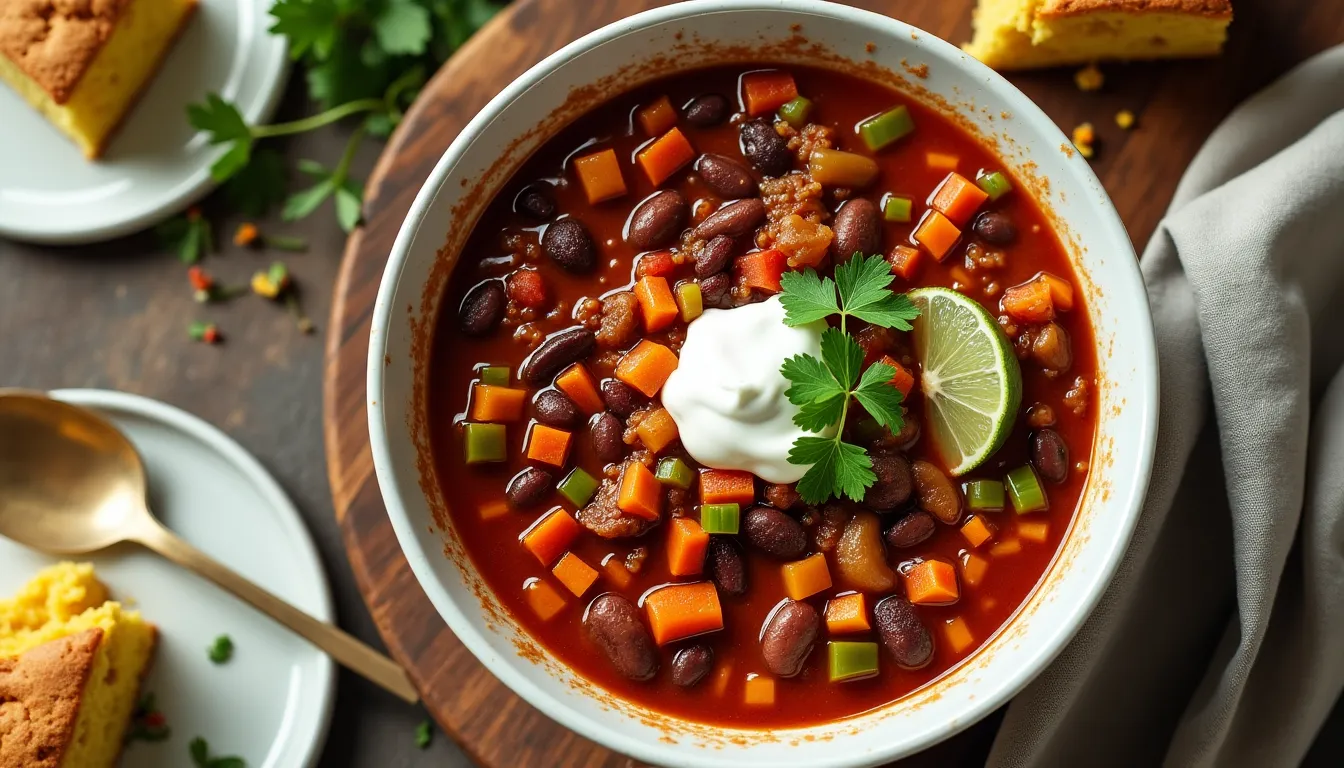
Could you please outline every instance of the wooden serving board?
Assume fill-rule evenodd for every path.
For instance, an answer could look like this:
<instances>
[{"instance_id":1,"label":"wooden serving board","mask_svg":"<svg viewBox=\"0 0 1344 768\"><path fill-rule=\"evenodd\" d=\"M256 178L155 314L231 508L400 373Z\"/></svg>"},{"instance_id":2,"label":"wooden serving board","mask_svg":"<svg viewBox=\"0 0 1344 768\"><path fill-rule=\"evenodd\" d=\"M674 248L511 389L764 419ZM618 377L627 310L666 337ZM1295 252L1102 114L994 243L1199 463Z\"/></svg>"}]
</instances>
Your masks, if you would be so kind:
<instances>
[{"instance_id":1,"label":"wooden serving board","mask_svg":"<svg viewBox=\"0 0 1344 768\"><path fill-rule=\"evenodd\" d=\"M365 405L365 369L371 309L391 245L411 202L436 161L469 119L510 81L545 56L591 30L668 0L516 0L455 55L431 80L386 149L367 183L366 224L349 239L336 285L327 341L324 416L329 475L336 515L358 585L391 654L408 669L431 715L482 766L627 766L633 763L563 728L512 694L474 659L437 614L409 570L390 525L373 475ZM1103 91L1081 94L1072 83L1072 71L1029 73L1010 78L1066 130L1085 120L1094 123L1099 136L1094 167L1114 201L1137 247L1142 248L1156 227L1183 170L1211 130L1236 103L1306 57L1344 39L1344 0L1236 0L1233 30L1225 56L1215 60L1108 66ZM853 4L892 15L946 39L960 43L969 37L972 0L859 0ZM982 764L999 718L991 718L911 762L925 764ZM1139 116L1136 128L1127 132L1115 127L1113 115L1125 108Z\"/></svg>"}]
</instances>

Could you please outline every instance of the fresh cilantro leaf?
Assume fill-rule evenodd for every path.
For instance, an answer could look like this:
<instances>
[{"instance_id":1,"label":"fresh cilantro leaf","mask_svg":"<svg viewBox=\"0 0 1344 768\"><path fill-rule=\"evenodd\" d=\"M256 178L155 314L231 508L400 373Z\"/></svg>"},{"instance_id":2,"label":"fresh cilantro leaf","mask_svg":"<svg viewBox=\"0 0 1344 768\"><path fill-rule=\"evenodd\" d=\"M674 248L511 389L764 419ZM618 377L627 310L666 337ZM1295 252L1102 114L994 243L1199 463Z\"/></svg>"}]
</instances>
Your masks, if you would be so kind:
<instances>
[{"instance_id":1,"label":"fresh cilantro leaf","mask_svg":"<svg viewBox=\"0 0 1344 768\"><path fill-rule=\"evenodd\" d=\"M195 264L203 256L213 251L213 234L209 222L198 210L193 208L186 213L165 221L156 227L156 233L163 247L173 251L184 264Z\"/></svg>"},{"instance_id":2,"label":"fresh cilantro leaf","mask_svg":"<svg viewBox=\"0 0 1344 768\"><path fill-rule=\"evenodd\" d=\"M250 162L230 178L224 185L224 194L231 205L240 212L251 217L260 217L285 199L286 176L282 157L279 152L268 148L259 148L253 152Z\"/></svg>"},{"instance_id":3,"label":"fresh cilantro leaf","mask_svg":"<svg viewBox=\"0 0 1344 768\"><path fill-rule=\"evenodd\" d=\"M878 362L870 366L864 373L854 394L865 410L881 425L889 427L892 432L898 432L903 424L903 417L901 409L903 398L900 391L890 382L896 370L888 363Z\"/></svg>"},{"instance_id":4,"label":"fresh cilantro leaf","mask_svg":"<svg viewBox=\"0 0 1344 768\"><path fill-rule=\"evenodd\" d=\"M207 742L202 738L198 736L189 743L189 752L194 764L200 768L208 768L209 755Z\"/></svg>"},{"instance_id":5,"label":"fresh cilantro leaf","mask_svg":"<svg viewBox=\"0 0 1344 768\"><path fill-rule=\"evenodd\" d=\"M422 750L427 748L432 743L433 729L432 723L428 720L424 720L416 727L415 734L415 745Z\"/></svg>"},{"instance_id":6,"label":"fresh cilantro leaf","mask_svg":"<svg viewBox=\"0 0 1344 768\"><path fill-rule=\"evenodd\" d=\"M795 488L806 503L819 504L832 497L846 496L856 501L861 500L867 487L877 480L871 468L871 461L864 449L835 438L813 437L802 437L797 440L791 449L788 458L790 463L801 465L812 464Z\"/></svg>"},{"instance_id":7,"label":"fresh cilantro leaf","mask_svg":"<svg viewBox=\"0 0 1344 768\"><path fill-rule=\"evenodd\" d=\"M232 657L234 648L231 638L226 635L219 635L214 641L208 651L209 659L216 664L223 664L229 661Z\"/></svg>"},{"instance_id":8,"label":"fresh cilantro leaf","mask_svg":"<svg viewBox=\"0 0 1344 768\"><path fill-rule=\"evenodd\" d=\"M849 314L875 325L905 331L912 330L912 321L918 317L919 311L905 294L887 291L884 297L859 309L850 311Z\"/></svg>"},{"instance_id":9,"label":"fresh cilantro leaf","mask_svg":"<svg viewBox=\"0 0 1344 768\"><path fill-rule=\"evenodd\" d=\"M801 405L845 394L845 390L820 360L813 356L799 354L785 360L781 368L781 373L790 384L785 396L796 405Z\"/></svg>"},{"instance_id":10,"label":"fresh cilantro leaf","mask_svg":"<svg viewBox=\"0 0 1344 768\"><path fill-rule=\"evenodd\" d=\"M856 254L854 258L836 267L835 274L844 313L882 327L911 330L910 322L918 315L917 310L904 295L893 292L888 287L894 278L889 264L880 255L866 256Z\"/></svg>"},{"instance_id":11,"label":"fresh cilantro leaf","mask_svg":"<svg viewBox=\"0 0 1344 768\"><path fill-rule=\"evenodd\" d=\"M192 126L209 134L209 143L214 144L226 143L240 139L251 140L251 131L237 108L214 93L208 93L204 104L192 104L187 107L189 121Z\"/></svg>"},{"instance_id":12,"label":"fresh cilantro leaf","mask_svg":"<svg viewBox=\"0 0 1344 768\"><path fill-rule=\"evenodd\" d=\"M810 432L822 433L836 425L844 413L844 408L848 397L847 393L842 392L833 397L802 404L792 420L796 425Z\"/></svg>"},{"instance_id":13,"label":"fresh cilantro leaf","mask_svg":"<svg viewBox=\"0 0 1344 768\"><path fill-rule=\"evenodd\" d=\"M831 374L846 392L852 388L858 377L863 360L863 351L853 337L835 328L828 328L822 333L820 343L823 361Z\"/></svg>"},{"instance_id":14,"label":"fresh cilantro leaf","mask_svg":"<svg viewBox=\"0 0 1344 768\"><path fill-rule=\"evenodd\" d=\"M338 221L343 230L347 233L352 232L361 221L362 195L362 184L352 179L346 179L335 191L335 208Z\"/></svg>"},{"instance_id":15,"label":"fresh cilantro leaf","mask_svg":"<svg viewBox=\"0 0 1344 768\"><path fill-rule=\"evenodd\" d=\"M328 58L309 64L307 74L309 94L325 110L349 102L366 98L381 98L387 86L395 77L398 72L395 65L398 60L390 57L376 65L370 65L363 60L359 46L352 44L343 44L335 47Z\"/></svg>"},{"instance_id":16,"label":"fresh cilantro leaf","mask_svg":"<svg viewBox=\"0 0 1344 768\"><path fill-rule=\"evenodd\" d=\"M871 459L864 448L847 442L837 441L837 456L835 464L835 475L834 486L837 496L843 495L854 501L861 501L867 488L875 483L877 478L872 469Z\"/></svg>"},{"instance_id":17,"label":"fresh cilantro leaf","mask_svg":"<svg viewBox=\"0 0 1344 768\"><path fill-rule=\"evenodd\" d=\"M332 196L337 188L332 178L328 177L322 179L312 186L291 195L287 199L282 210L282 219L286 221L293 221L304 218L309 215L328 198Z\"/></svg>"},{"instance_id":18,"label":"fresh cilantro leaf","mask_svg":"<svg viewBox=\"0 0 1344 768\"><path fill-rule=\"evenodd\" d=\"M835 284L829 277L821 278L814 269L810 268L802 272L786 271L781 277L781 302L786 312L785 324L795 327L824 319L829 316L841 312L836 300Z\"/></svg>"},{"instance_id":19,"label":"fresh cilantro leaf","mask_svg":"<svg viewBox=\"0 0 1344 768\"><path fill-rule=\"evenodd\" d=\"M381 48L389 54L419 55L424 52L433 32L429 11L414 0L387 0L381 12L374 21L373 28L374 34Z\"/></svg>"},{"instance_id":20,"label":"fresh cilantro leaf","mask_svg":"<svg viewBox=\"0 0 1344 768\"><path fill-rule=\"evenodd\" d=\"M289 38L291 58L297 60L310 50L317 59L325 59L329 57L341 34L340 18L341 10L334 0L277 0L269 11L276 21L268 30L271 34L284 35Z\"/></svg>"}]
</instances>

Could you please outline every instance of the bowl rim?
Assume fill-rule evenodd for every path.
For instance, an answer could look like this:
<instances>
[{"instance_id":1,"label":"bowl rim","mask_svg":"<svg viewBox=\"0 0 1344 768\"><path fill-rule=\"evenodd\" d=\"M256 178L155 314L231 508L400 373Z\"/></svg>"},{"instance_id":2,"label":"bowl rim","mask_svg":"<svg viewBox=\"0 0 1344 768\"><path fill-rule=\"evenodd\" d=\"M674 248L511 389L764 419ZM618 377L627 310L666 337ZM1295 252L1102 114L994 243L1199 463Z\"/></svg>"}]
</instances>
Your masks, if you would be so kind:
<instances>
[{"instance_id":1,"label":"bowl rim","mask_svg":"<svg viewBox=\"0 0 1344 768\"><path fill-rule=\"evenodd\" d=\"M555 51L511 82L469 121L435 165L416 196L391 248L372 312L366 396L374 471L394 532L415 577L448 627L486 668L517 695L560 724L617 752L660 765L676 754L658 742L644 741L575 711L518 672L498 656L440 582L433 565L417 545L417 525L409 517L392 458L383 395L387 332L394 316L394 300L417 235L436 198L477 135L513 101L578 54L634 32L687 18L727 11L781 11L825 17L871 29L887 37L917 35L953 66L964 67L1011 103L1014 116L1024 119L1032 132L1068 140L1038 106L1002 76L944 39L893 17L822 0L687 0L629 16L589 33ZM809 767L830 768L877 765L926 748L972 725L1014 697L1049 665L1072 640L1101 599L1121 563L1141 513L1155 459L1159 373L1151 310L1133 246L1121 219L1089 164L1075 155L1066 161L1084 185L1102 192L1089 203L1098 209L1097 240L1118 245L1114 257L1131 260L1134 268L1120 271L1111 291L1136 297L1146 323L1125 341L1134 347L1141 370L1125 387L1132 393L1127 418L1137 424L1138 472L1113 482L1113 491L1123 501L1127 516L1103 552L1104 560L1089 581L1081 586L1082 596L1022 664L1003 673L985 694L969 701L960 717L912 748L904 739L870 751L835 750L828 756L810 756ZM695 764L741 768L739 753L707 750Z\"/></svg>"}]
</instances>

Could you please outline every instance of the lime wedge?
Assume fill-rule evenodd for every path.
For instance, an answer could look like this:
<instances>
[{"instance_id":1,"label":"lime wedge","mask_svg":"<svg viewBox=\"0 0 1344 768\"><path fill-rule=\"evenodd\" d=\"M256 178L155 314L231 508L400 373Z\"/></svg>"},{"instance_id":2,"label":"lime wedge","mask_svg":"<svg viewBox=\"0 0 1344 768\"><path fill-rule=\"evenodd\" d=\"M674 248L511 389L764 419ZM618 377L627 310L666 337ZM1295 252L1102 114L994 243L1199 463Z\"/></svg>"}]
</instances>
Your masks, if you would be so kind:
<instances>
[{"instance_id":1,"label":"lime wedge","mask_svg":"<svg viewBox=\"0 0 1344 768\"><path fill-rule=\"evenodd\" d=\"M935 450L952 476L960 476L975 468L1001 448L1011 432L1021 401L1021 371L1011 345L993 317L977 302L953 290L933 287L916 289L907 295L921 312L913 324L913 341L921 369L921 386L925 399L926 432L932 439Z\"/></svg>"}]
</instances>

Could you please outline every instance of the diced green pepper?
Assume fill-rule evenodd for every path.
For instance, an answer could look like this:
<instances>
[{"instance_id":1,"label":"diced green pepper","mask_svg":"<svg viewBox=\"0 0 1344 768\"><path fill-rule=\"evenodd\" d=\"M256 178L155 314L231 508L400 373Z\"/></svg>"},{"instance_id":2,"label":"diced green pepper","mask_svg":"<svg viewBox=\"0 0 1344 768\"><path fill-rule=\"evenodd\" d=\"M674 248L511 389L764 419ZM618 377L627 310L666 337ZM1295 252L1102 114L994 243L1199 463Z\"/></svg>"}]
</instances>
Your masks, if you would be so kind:
<instances>
[{"instance_id":1,"label":"diced green pepper","mask_svg":"<svg viewBox=\"0 0 1344 768\"><path fill-rule=\"evenodd\" d=\"M480 381L482 384L495 386L509 386L511 382L511 372L509 367L505 366L489 366L480 369Z\"/></svg>"},{"instance_id":2,"label":"diced green pepper","mask_svg":"<svg viewBox=\"0 0 1344 768\"><path fill-rule=\"evenodd\" d=\"M905 106L901 105L887 112L867 120L860 124L858 128L861 138L870 150L877 151L891 144L915 130L913 119Z\"/></svg>"},{"instance_id":3,"label":"diced green pepper","mask_svg":"<svg viewBox=\"0 0 1344 768\"><path fill-rule=\"evenodd\" d=\"M889 195L883 203L883 216L886 221L904 223L912 221L912 199L905 197Z\"/></svg>"},{"instance_id":4,"label":"diced green pepper","mask_svg":"<svg viewBox=\"0 0 1344 768\"><path fill-rule=\"evenodd\" d=\"M735 534L739 533L740 507L739 503L725 503L721 504L706 504L701 507L701 527L706 533L715 534Z\"/></svg>"},{"instance_id":5,"label":"diced green pepper","mask_svg":"<svg viewBox=\"0 0 1344 768\"><path fill-rule=\"evenodd\" d=\"M1011 184L1003 172L995 171L979 176L976 181L977 185L989 196L990 200L996 200L1012 190Z\"/></svg>"},{"instance_id":6,"label":"diced green pepper","mask_svg":"<svg viewBox=\"0 0 1344 768\"><path fill-rule=\"evenodd\" d=\"M470 464L505 461L507 453L505 424L469 423L464 425L465 461Z\"/></svg>"},{"instance_id":7,"label":"diced green pepper","mask_svg":"<svg viewBox=\"0 0 1344 768\"><path fill-rule=\"evenodd\" d=\"M687 282L677 286L675 298L682 320L688 323L697 318L703 313L703 302L702 293L699 283Z\"/></svg>"},{"instance_id":8,"label":"diced green pepper","mask_svg":"<svg viewBox=\"0 0 1344 768\"><path fill-rule=\"evenodd\" d=\"M829 681L834 682L850 681L872 677L878 673L879 656L877 642L831 641L828 645L829 667Z\"/></svg>"},{"instance_id":9,"label":"diced green pepper","mask_svg":"<svg viewBox=\"0 0 1344 768\"><path fill-rule=\"evenodd\" d=\"M1048 500L1044 489L1033 468L1029 465L1024 465L1009 472L1006 477L1007 490L1014 509L1018 513L1024 513L1042 511L1048 509Z\"/></svg>"},{"instance_id":10,"label":"diced green pepper","mask_svg":"<svg viewBox=\"0 0 1344 768\"><path fill-rule=\"evenodd\" d=\"M583 469L576 466L557 486L558 492L578 508L584 506L591 498L598 486L598 481Z\"/></svg>"},{"instance_id":11,"label":"diced green pepper","mask_svg":"<svg viewBox=\"0 0 1344 768\"><path fill-rule=\"evenodd\" d=\"M999 481L982 479L966 482L963 487L968 508L973 511L999 511L1003 509L1005 504L1005 484Z\"/></svg>"},{"instance_id":12,"label":"diced green pepper","mask_svg":"<svg viewBox=\"0 0 1344 768\"><path fill-rule=\"evenodd\" d=\"M799 96L779 108L778 113L782 119L796 129L802 129L807 123L814 104L807 98Z\"/></svg>"},{"instance_id":13,"label":"diced green pepper","mask_svg":"<svg viewBox=\"0 0 1344 768\"><path fill-rule=\"evenodd\" d=\"M689 488L695 478L695 474L687 464L679 458L663 458L658 464L654 475L661 483L683 489Z\"/></svg>"}]
</instances>

